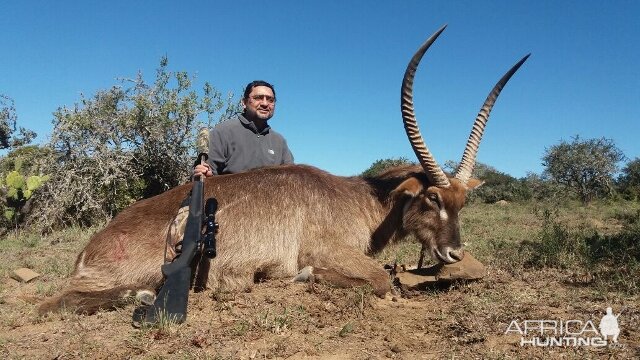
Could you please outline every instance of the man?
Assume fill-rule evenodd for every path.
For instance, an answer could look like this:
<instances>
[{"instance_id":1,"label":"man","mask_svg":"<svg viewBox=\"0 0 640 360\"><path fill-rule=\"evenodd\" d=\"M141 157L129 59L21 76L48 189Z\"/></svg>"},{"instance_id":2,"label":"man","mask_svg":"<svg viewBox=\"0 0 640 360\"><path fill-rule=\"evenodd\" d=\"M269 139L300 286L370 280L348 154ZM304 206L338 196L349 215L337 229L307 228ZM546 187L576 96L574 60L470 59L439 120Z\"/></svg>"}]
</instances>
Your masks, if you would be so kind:
<instances>
[{"instance_id":1,"label":"man","mask_svg":"<svg viewBox=\"0 0 640 360\"><path fill-rule=\"evenodd\" d=\"M293 163L293 156L287 145L285 139L268 125L268 121L274 115L276 100L275 91L272 85L264 81L259 80L249 83L245 89L241 103L244 111L235 118L219 124L210 131L209 138L209 159L207 165L199 165L194 168L193 176L205 175L207 177L215 175L235 173L263 166L289 164Z\"/></svg>"},{"instance_id":2,"label":"man","mask_svg":"<svg viewBox=\"0 0 640 360\"><path fill-rule=\"evenodd\" d=\"M276 100L274 86L264 81L256 80L246 86L241 103L244 111L236 117L216 125L209 133L208 151L209 159L205 165L200 164L195 167L193 173L194 177L203 175L209 177L216 175L236 173L263 166L289 164L293 163L293 156L283 136L276 132L267 124L274 114ZM175 256L175 246L182 239L188 216L189 202L186 198L169 229L165 254L165 261L171 261Z\"/></svg>"}]
</instances>

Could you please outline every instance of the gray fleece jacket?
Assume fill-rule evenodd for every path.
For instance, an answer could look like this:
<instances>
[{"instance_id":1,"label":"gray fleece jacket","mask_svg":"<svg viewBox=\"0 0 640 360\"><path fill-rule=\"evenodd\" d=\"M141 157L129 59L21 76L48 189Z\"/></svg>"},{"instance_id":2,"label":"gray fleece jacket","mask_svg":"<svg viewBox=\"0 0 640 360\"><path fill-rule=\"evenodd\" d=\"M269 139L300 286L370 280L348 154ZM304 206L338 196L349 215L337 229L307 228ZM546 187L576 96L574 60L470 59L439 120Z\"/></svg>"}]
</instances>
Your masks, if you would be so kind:
<instances>
[{"instance_id":1,"label":"gray fleece jacket","mask_svg":"<svg viewBox=\"0 0 640 360\"><path fill-rule=\"evenodd\" d=\"M269 126L259 132L254 124L247 119L241 113L236 118L225 121L217 125L209 133L209 164L213 167L213 174L226 174L235 173L263 166L289 164L293 163L293 156L284 138Z\"/></svg>"}]
</instances>

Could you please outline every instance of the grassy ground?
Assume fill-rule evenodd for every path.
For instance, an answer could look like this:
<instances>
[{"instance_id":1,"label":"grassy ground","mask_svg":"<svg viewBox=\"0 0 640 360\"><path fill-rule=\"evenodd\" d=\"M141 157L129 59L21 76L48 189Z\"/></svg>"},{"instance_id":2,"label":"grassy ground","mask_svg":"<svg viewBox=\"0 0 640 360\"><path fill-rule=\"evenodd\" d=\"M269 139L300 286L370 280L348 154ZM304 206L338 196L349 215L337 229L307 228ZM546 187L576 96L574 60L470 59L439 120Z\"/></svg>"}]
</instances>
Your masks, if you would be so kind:
<instances>
[{"instance_id":1,"label":"grassy ground","mask_svg":"<svg viewBox=\"0 0 640 360\"><path fill-rule=\"evenodd\" d=\"M188 359L283 358L362 359L467 358L490 359L515 358L630 358L640 355L639 261L640 257L640 204L631 202L601 202L584 207L578 204L474 204L462 210L462 231L467 250L487 266L488 276L481 281L430 288L422 292L381 299L372 296L367 288L339 289L321 285L293 284L283 279L258 283L252 292L222 296L206 292L191 295L188 322L182 325L166 324L152 328L135 329L130 326L134 304L119 310L84 316L65 313L39 317L35 315L36 304L65 285L79 251L97 229L82 230L70 229L44 237L14 234L0 241L0 357L5 358L167 358ZM512 321L544 319L592 321L597 326L609 305L617 315L621 331L619 344L603 347L546 347L520 346L520 336L505 332ZM408 241L389 247L377 257L381 264L397 262L412 265L417 263L419 245ZM20 284L9 278L9 272L19 267L29 267L43 276L27 284Z\"/></svg>"}]
</instances>

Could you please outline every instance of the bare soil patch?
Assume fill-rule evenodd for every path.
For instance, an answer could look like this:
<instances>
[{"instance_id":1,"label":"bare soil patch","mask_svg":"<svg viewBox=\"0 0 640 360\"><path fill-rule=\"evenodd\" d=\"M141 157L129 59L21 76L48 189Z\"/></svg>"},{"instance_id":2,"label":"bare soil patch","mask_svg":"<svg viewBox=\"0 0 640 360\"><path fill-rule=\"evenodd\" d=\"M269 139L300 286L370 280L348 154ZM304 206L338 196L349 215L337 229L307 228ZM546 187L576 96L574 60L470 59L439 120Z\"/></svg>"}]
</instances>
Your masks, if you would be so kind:
<instances>
[{"instance_id":1,"label":"bare soil patch","mask_svg":"<svg viewBox=\"0 0 640 360\"><path fill-rule=\"evenodd\" d=\"M640 357L640 302L638 296L596 286L588 273L570 268L537 268L521 266L525 260L518 252L523 241L535 241L535 234L540 228L539 221L527 207L505 206L475 206L465 209L463 231L469 251L485 265L487 274L482 280L431 286L419 291L405 291L394 297L376 298L367 287L342 289L320 284L311 285L282 280L270 280L255 285L251 292L236 294L216 294L211 291L191 294L188 318L186 324L137 329L132 327L131 316L136 305L132 303L121 309L85 316L66 313L38 317L35 310L39 302L61 289L66 283L76 255L92 232L71 230L43 238L3 239L0 244L0 357L8 359L259 359L381 359L385 358L408 359L458 358L467 359L542 358L582 359L595 358L619 359ZM547 347L521 346L519 335L505 332L513 320L592 321L596 328L609 305L617 315L621 331L618 344L600 347L586 346L559 346ZM411 266L417 263L419 245L408 243L387 249L379 256L380 266L397 261ZM20 283L8 277L12 269L28 266L43 276L28 283ZM596 209L582 218L581 224L594 218L610 227L616 225Z\"/></svg>"},{"instance_id":2,"label":"bare soil patch","mask_svg":"<svg viewBox=\"0 0 640 360\"><path fill-rule=\"evenodd\" d=\"M340 289L317 284L313 286L277 280L257 284L252 292L232 295L204 292L191 295L188 321L182 325L171 325L160 328L134 329L131 325L132 304L122 309L89 316L61 314L38 318L35 314L36 288L31 284L19 284L12 280L5 280L5 302L1 304L0 351L3 358L63 359L68 358L198 358L243 359L266 358L372 359L383 358L413 359L448 358L542 358L561 356L568 358L630 358L640 353L640 343L638 299L597 296L588 288L564 282L554 274L542 271L523 274L522 279L489 266L489 277L481 281L465 283L382 299L372 296L366 288ZM535 319L593 320L596 326L604 314L606 305L623 312L619 319L621 329L620 346L597 347L521 347L519 336L504 333L512 320Z\"/></svg>"}]
</instances>

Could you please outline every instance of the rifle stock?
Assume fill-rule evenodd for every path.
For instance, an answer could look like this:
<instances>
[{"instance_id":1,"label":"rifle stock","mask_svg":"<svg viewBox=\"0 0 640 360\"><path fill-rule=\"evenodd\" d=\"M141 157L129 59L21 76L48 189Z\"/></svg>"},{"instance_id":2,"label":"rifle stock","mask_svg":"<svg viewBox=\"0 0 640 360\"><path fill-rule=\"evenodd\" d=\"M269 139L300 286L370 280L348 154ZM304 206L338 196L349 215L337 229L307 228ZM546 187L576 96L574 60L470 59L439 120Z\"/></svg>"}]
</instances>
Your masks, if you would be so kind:
<instances>
[{"instance_id":1,"label":"rifle stock","mask_svg":"<svg viewBox=\"0 0 640 360\"><path fill-rule=\"evenodd\" d=\"M204 175L198 179L194 179L189 208L189 213L182 242L181 254L173 262L162 265L161 270L164 276L165 281L155 300L154 304L148 307L145 315L144 322L150 324L156 324L163 318L180 324L186 320L188 299L191 279L191 263L197 251L201 236L203 216ZM207 153L200 153L198 158L201 164L207 159Z\"/></svg>"}]
</instances>

